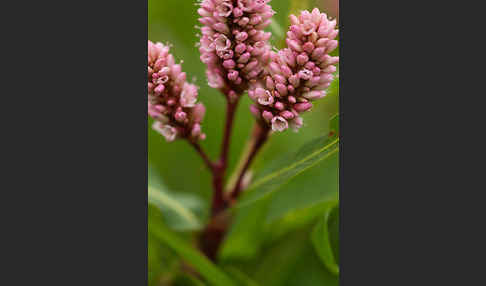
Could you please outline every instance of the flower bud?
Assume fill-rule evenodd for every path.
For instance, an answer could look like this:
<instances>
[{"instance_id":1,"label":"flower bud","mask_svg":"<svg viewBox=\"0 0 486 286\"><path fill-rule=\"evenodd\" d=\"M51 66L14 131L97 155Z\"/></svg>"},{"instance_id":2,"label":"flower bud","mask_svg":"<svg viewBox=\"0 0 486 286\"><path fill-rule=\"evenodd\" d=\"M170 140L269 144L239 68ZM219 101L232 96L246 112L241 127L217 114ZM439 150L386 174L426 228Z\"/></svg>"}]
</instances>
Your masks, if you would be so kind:
<instances>
[{"instance_id":1,"label":"flower bud","mask_svg":"<svg viewBox=\"0 0 486 286\"><path fill-rule=\"evenodd\" d=\"M201 103L196 104L197 100L198 90L197 86L186 82L186 74L183 72L180 64L175 64L173 56L169 52L169 47L159 43L154 44L149 40L148 45L148 115L154 119L153 129L162 135L169 142L173 141L178 138L191 137L195 140L201 140L203 134L199 131L197 136L192 136L192 131L200 128L200 123L204 116L204 107ZM217 74L212 75L212 77L216 85Z\"/></svg>"}]
</instances>

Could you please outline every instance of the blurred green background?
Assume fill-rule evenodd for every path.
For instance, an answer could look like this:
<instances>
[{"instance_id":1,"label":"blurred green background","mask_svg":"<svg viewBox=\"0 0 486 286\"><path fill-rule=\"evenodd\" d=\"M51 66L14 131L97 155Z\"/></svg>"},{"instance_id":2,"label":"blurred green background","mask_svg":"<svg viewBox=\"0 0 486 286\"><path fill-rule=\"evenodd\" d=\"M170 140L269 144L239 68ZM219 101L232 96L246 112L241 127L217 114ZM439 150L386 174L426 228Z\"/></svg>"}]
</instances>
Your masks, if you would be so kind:
<instances>
[{"instance_id":1,"label":"blurred green background","mask_svg":"<svg viewBox=\"0 0 486 286\"><path fill-rule=\"evenodd\" d=\"M309 235L321 211L327 204L338 200L338 155L335 154L292 180L269 198L251 206L237 211L234 229L221 254L221 263L242 275L247 275L259 285L337 285L337 278L330 273L319 259L310 242ZM218 91L208 87L205 75L205 67L199 58L199 52L196 46L199 30L194 27L198 24L197 0L148 0L148 38L152 41L172 44L171 52L178 61L183 61L183 70L199 87L199 101L205 104L207 111L202 127L208 138L201 144L211 158L216 158L219 152L225 115L225 99ZM183 203L189 204L201 222L206 222L211 194L211 176L194 150L183 140L167 144L163 137L148 128L149 185L173 193ZM338 112L338 91L316 102L312 111L303 115L304 127L297 133L290 131L274 134L253 164L255 174L269 163L287 154L295 152L309 140L329 133L329 118ZM189 278L181 276L177 273L180 266L175 254L161 243L149 236L149 285L193 285ZM250 101L246 95L241 101L237 112L230 153L230 166L228 174L232 173L251 130L254 120L249 111ZM269 3L277 13L274 17L275 22L285 33L291 0L274 0ZM322 1L310 1L312 5L333 16L337 14L336 1L326 0ZM149 220L165 219L150 206L149 211ZM277 46L282 40L275 32L271 42ZM191 242L192 232L186 231L181 234Z\"/></svg>"}]
</instances>

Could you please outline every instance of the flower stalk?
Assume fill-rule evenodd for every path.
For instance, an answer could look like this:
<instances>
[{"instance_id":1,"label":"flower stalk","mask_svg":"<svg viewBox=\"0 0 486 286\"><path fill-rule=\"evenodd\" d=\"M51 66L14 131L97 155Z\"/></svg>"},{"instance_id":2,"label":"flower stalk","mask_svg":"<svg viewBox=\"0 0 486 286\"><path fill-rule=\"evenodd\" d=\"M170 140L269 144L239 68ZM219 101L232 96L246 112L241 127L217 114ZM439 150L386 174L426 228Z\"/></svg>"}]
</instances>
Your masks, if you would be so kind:
<instances>
[{"instance_id":1,"label":"flower stalk","mask_svg":"<svg viewBox=\"0 0 486 286\"><path fill-rule=\"evenodd\" d=\"M268 126L261 124L257 122L254 126L250 143L250 148L248 154L245 158L241 170L238 171L238 176L233 188L229 195L229 199L232 205L236 202L243 188L242 183L246 174L254 159L267 140L269 136L270 132L270 128Z\"/></svg>"},{"instance_id":2,"label":"flower stalk","mask_svg":"<svg viewBox=\"0 0 486 286\"><path fill-rule=\"evenodd\" d=\"M228 205L224 197L224 181L228 164L228 158L232 132L235 115L239 100L239 98L236 98L232 101L230 97L227 98L226 120L225 124L222 144L221 147L221 153L220 157L218 161L215 165L215 169L213 173L213 182L214 192L211 210L212 215L214 216L225 209Z\"/></svg>"}]
</instances>

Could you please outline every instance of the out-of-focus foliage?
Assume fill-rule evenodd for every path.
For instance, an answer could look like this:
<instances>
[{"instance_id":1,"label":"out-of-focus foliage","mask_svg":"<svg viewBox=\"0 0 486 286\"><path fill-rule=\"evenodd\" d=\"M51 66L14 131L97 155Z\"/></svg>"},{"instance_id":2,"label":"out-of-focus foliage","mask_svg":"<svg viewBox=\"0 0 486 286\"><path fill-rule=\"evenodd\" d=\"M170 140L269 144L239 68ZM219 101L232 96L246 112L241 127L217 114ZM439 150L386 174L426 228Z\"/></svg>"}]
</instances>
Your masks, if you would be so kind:
<instances>
[{"instance_id":1,"label":"out-of-focus foliage","mask_svg":"<svg viewBox=\"0 0 486 286\"><path fill-rule=\"evenodd\" d=\"M333 273L337 275L339 274L339 268L336 257L338 248L335 241L331 240L331 232L336 233L338 229L339 212L336 212L336 204L331 204L326 210L325 208L324 214L314 229L311 236L312 241L315 248L319 256L328 269Z\"/></svg>"},{"instance_id":2,"label":"out-of-focus foliage","mask_svg":"<svg viewBox=\"0 0 486 286\"><path fill-rule=\"evenodd\" d=\"M201 214L202 211L201 206L202 202L195 197L188 194L176 193L170 193L164 190L164 191L148 186L148 201L159 209L163 215L166 222L172 228L179 231L198 230L202 228L202 223L196 215L194 210L198 209Z\"/></svg>"},{"instance_id":3,"label":"out-of-focus foliage","mask_svg":"<svg viewBox=\"0 0 486 286\"><path fill-rule=\"evenodd\" d=\"M187 262L210 283L215 286L236 286L236 284L219 268L210 261L207 257L202 254L186 241L162 224L155 224L151 221L149 221L149 225L150 231L161 243L165 244L177 253L183 260Z\"/></svg>"},{"instance_id":4,"label":"out-of-focus foliage","mask_svg":"<svg viewBox=\"0 0 486 286\"><path fill-rule=\"evenodd\" d=\"M277 163L271 171L260 171L259 174L263 174L256 178L252 184L247 188L247 195L242 197L239 203L241 205L250 204L265 197L270 195L292 179L321 161L326 159L339 151L339 139L337 139L326 135L313 140L305 145L297 152L291 155L284 155L281 160L276 161Z\"/></svg>"},{"instance_id":5,"label":"out-of-focus foliage","mask_svg":"<svg viewBox=\"0 0 486 286\"><path fill-rule=\"evenodd\" d=\"M168 143L155 131L148 129L149 177L149 285L271 285L294 286L319 285L327 286L338 285L338 276L327 268L310 235L322 221L327 209L338 201L339 152L330 152L325 159L306 169L287 182L288 178L271 184L272 188L258 188L258 181L271 173L297 163L297 154L302 147L306 156L323 147L322 143L328 141L315 139L328 135L332 128L337 134L339 117L329 120L338 113L339 82L337 78L328 91L329 95L318 101L312 111L304 114L304 127L297 133L289 131L273 134L256 159L252 168L254 177L252 190L244 194L244 203L231 210L234 215L233 224L219 254L218 265L207 261L196 249L196 237L200 228L207 222L211 193L211 177L200 158L187 142L179 141ZM197 41L197 0L148 0L148 36L150 40L172 44L171 51L178 61L183 61L182 68L199 87L199 100L206 105L207 113L202 126L208 138L200 144L213 160L219 154L225 111L225 101L222 95L207 85L204 65L199 59L199 52L195 45ZM236 165L250 133L254 120L249 111L250 101L245 94L239 104L231 146L228 178ZM272 0L270 3L275 11L273 30L280 29L285 35L291 0ZM336 263L339 263L338 240L337 212L335 207L326 224L330 243ZM326 13L326 1L310 0L310 6L316 6ZM278 47L282 42L275 32L271 43ZM202 276L190 275L188 269L196 270ZM338 137L334 135L327 139L334 143ZM316 145L304 147L313 140Z\"/></svg>"}]
</instances>

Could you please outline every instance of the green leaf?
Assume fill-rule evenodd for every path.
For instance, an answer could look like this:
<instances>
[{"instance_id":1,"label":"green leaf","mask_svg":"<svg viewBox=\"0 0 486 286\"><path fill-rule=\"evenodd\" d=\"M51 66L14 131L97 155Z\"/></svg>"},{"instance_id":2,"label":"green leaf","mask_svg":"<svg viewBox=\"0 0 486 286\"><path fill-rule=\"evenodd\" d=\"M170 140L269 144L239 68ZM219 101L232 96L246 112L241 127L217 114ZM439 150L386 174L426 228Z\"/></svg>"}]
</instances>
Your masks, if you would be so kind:
<instances>
[{"instance_id":1,"label":"green leaf","mask_svg":"<svg viewBox=\"0 0 486 286\"><path fill-rule=\"evenodd\" d=\"M329 87L326 92L327 92L327 96L335 96L333 95L339 96L339 74L338 71L335 75L336 77L332 82L330 86Z\"/></svg>"},{"instance_id":2,"label":"green leaf","mask_svg":"<svg viewBox=\"0 0 486 286\"><path fill-rule=\"evenodd\" d=\"M220 261L247 260L252 258L257 255L264 238L265 229L264 228L264 224L268 206L270 201L268 198L238 209L229 231L223 243L219 256Z\"/></svg>"},{"instance_id":3,"label":"green leaf","mask_svg":"<svg viewBox=\"0 0 486 286\"><path fill-rule=\"evenodd\" d=\"M327 286L338 286L338 277L330 273L320 260L313 247L311 242L308 238L312 228L308 227L295 232L292 232L278 240L265 246L265 251L259 256L248 262L236 264L255 281L261 285L270 286L314 286L318 285Z\"/></svg>"},{"instance_id":4,"label":"green leaf","mask_svg":"<svg viewBox=\"0 0 486 286\"><path fill-rule=\"evenodd\" d=\"M339 236L340 232L339 230L340 226L339 221L339 206L332 210L330 215L329 224L330 237L331 245L336 263L337 263L338 266L340 264L339 247Z\"/></svg>"},{"instance_id":5,"label":"green leaf","mask_svg":"<svg viewBox=\"0 0 486 286\"><path fill-rule=\"evenodd\" d=\"M166 191L159 190L149 186L148 189L148 201L159 209L163 216L165 223L175 230L184 231L201 229L202 224L197 217L188 207L189 205L194 207L201 203L194 197L189 195L174 195Z\"/></svg>"},{"instance_id":6,"label":"green leaf","mask_svg":"<svg viewBox=\"0 0 486 286\"><path fill-rule=\"evenodd\" d=\"M339 130L340 132L339 125L339 121L340 119L339 114L335 114L337 115L332 116L330 120L330 131L334 133L335 135L339 137Z\"/></svg>"},{"instance_id":7,"label":"green leaf","mask_svg":"<svg viewBox=\"0 0 486 286\"><path fill-rule=\"evenodd\" d=\"M329 206L324 212L323 216L315 227L311 235L311 239L317 253L324 264L328 268L330 272L336 275L339 275L339 267L336 260L335 255L335 251L333 251L331 235L330 227L331 223L331 217L332 217L334 224L334 234L338 231L336 229L339 224L334 222L338 219L338 212L334 212L335 215L331 216L332 211L337 209L337 202Z\"/></svg>"},{"instance_id":8,"label":"green leaf","mask_svg":"<svg viewBox=\"0 0 486 286\"><path fill-rule=\"evenodd\" d=\"M255 202L271 194L277 190L283 185L296 176L337 152L339 149L339 138L329 138L327 135L313 140L300 149L295 155L285 157L276 164L272 164L271 171L264 171L260 177L255 180L245 193L247 193L236 207L241 207Z\"/></svg>"},{"instance_id":9,"label":"green leaf","mask_svg":"<svg viewBox=\"0 0 486 286\"><path fill-rule=\"evenodd\" d=\"M290 278L296 274L294 270L298 264L307 264L307 260L303 256L306 246L305 233L294 233L275 243L268 246L262 256L255 259L253 264L255 264L252 277L262 285L269 286L280 286L285 285Z\"/></svg>"},{"instance_id":10,"label":"green leaf","mask_svg":"<svg viewBox=\"0 0 486 286\"><path fill-rule=\"evenodd\" d=\"M231 274L234 279L240 283L240 285L245 286L258 286L260 285L256 282L245 273L238 268L232 266L228 266L224 268L227 273Z\"/></svg>"},{"instance_id":11,"label":"green leaf","mask_svg":"<svg viewBox=\"0 0 486 286\"><path fill-rule=\"evenodd\" d=\"M279 239L290 232L300 229L304 228L314 223L316 218L321 216L324 211L330 206L328 205L334 205L336 201L325 201L303 208L299 208L288 212L283 216L278 219L274 220L267 228L268 236L267 240L271 243L271 242Z\"/></svg>"},{"instance_id":12,"label":"green leaf","mask_svg":"<svg viewBox=\"0 0 486 286\"><path fill-rule=\"evenodd\" d=\"M313 168L300 175L283 187L273 199L268 211L267 222L271 227L266 227L271 237L270 241L288 232L305 226L312 222L316 217L322 213L328 204L338 200L339 178L339 151L328 157L326 160L320 162ZM339 115L336 114L330 118L329 122L330 138L337 138L339 127Z\"/></svg>"},{"instance_id":13,"label":"green leaf","mask_svg":"<svg viewBox=\"0 0 486 286\"><path fill-rule=\"evenodd\" d=\"M298 262L292 270L293 274L289 278L283 286L314 286L318 285L327 286L339 286L339 276L333 274L323 265L312 246L310 242L309 244L305 244L305 248L303 252L300 257L296 258Z\"/></svg>"},{"instance_id":14,"label":"green leaf","mask_svg":"<svg viewBox=\"0 0 486 286\"><path fill-rule=\"evenodd\" d=\"M149 221L149 231L155 235L159 240L163 242L174 251L183 259L192 265L199 273L203 277L212 285L217 286L238 286L224 272L198 251L194 249L182 239L163 225L158 225L154 227L153 223Z\"/></svg>"},{"instance_id":15,"label":"green leaf","mask_svg":"<svg viewBox=\"0 0 486 286\"><path fill-rule=\"evenodd\" d=\"M206 286L208 285L198 279L190 275L185 273L182 273L178 275L173 283L174 286Z\"/></svg>"},{"instance_id":16,"label":"green leaf","mask_svg":"<svg viewBox=\"0 0 486 286\"><path fill-rule=\"evenodd\" d=\"M338 98L339 94L339 86L340 88L339 81L340 81L339 76L339 66L337 66L337 70L334 74L335 78L331 83L331 85L327 88L326 93L327 94L326 97L337 96ZM319 101L315 102L318 103L319 103Z\"/></svg>"},{"instance_id":17,"label":"green leaf","mask_svg":"<svg viewBox=\"0 0 486 286\"><path fill-rule=\"evenodd\" d=\"M336 152L313 167L299 175L279 190L273 198L268 211L266 222L277 228L287 228L291 229L305 225L322 213L322 209L327 203L338 200L339 178L339 152ZM273 231L279 232L277 229Z\"/></svg>"},{"instance_id":18,"label":"green leaf","mask_svg":"<svg viewBox=\"0 0 486 286\"><path fill-rule=\"evenodd\" d=\"M291 181L289 185L278 192L271 191L263 197L259 190L245 192L243 199L243 204L235 208L235 218L223 244L219 257L223 261L246 261L259 254L264 242L271 242L291 231L310 225L321 212L326 203L337 200L338 182L338 151L329 156L328 160L322 160L316 163L316 167L311 169L307 168L303 164L298 167L299 175ZM265 178L275 172L271 170L281 170L277 167L287 165L298 160L294 158L303 158L310 155L328 141L318 138L305 146L298 152L292 156L285 156L270 164L269 167L259 172L259 178ZM279 183L283 185L292 177L284 177Z\"/></svg>"},{"instance_id":19,"label":"green leaf","mask_svg":"<svg viewBox=\"0 0 486 286\"><path fill-rule=\"evenodd\" d=\"M314 167L304 172L295 178L287 185L277 192L253 203L236 209L235 218L221 250L220 257L221 261L246 260L250 259L261 251L263 243L270 243L292 231L313 225L315 221L322 213L329 203L338 200L338 164L339 154L335 153Z\"/></svg>"},{"instance_id":20,"label":"green leaf","mask_svg":"<svg viewBox=\"0 0 486 286\"><path fill-rule=\"evenodd\" d=\"M148 205L148 220L153 223L148 232L148 286L156 286L160 284L160 280L169 281L178 273L179 265L179 260L177 256L173 251L163 244L153 235L152 230L162 224L163 224L163 219L159 210L151 204Z\"/></svg>"}]
</instances>

